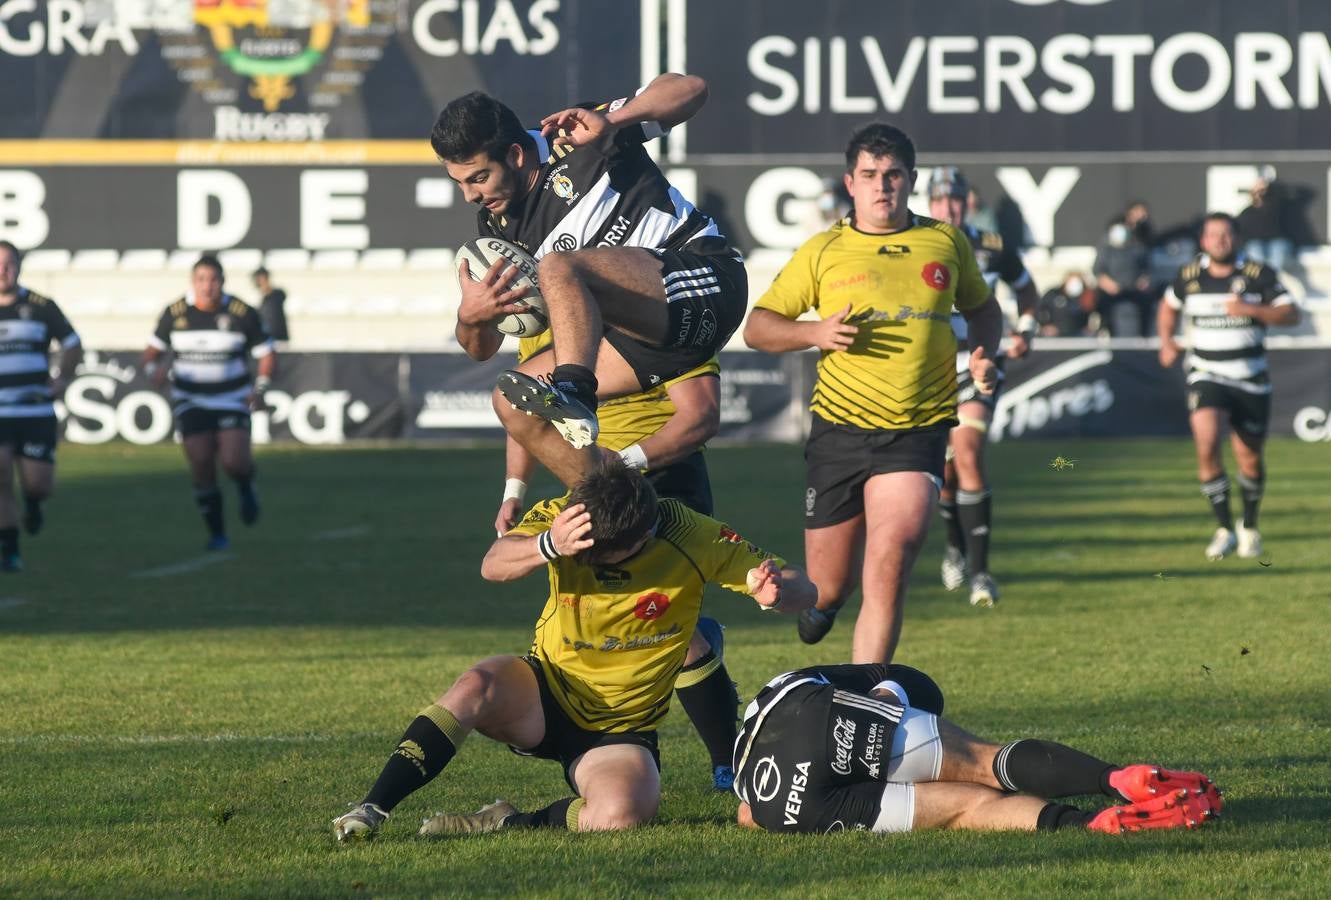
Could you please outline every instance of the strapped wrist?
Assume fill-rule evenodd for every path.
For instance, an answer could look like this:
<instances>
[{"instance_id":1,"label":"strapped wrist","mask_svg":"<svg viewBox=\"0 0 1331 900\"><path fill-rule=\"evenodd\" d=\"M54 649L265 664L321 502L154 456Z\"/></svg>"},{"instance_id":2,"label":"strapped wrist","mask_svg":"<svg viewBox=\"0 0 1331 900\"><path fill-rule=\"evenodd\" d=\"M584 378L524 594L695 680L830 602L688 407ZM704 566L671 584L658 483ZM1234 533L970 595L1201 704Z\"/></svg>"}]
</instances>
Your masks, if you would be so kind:
<instances>
[{"instance_id":1,"label":"strapped wrist","mask_svg":"<svg viewBox=\"0 0 1331 900\"><path fill-rule=\"evenodd\" d=\"M629 467L640 471L644 471L648 469L648 460L640 444L636 443L619 451L619 455L623 462Z\"/></svg>"},{"instance_id":2,"label":"strapped wrist","mask_svg":"<svg viewBox=\"0 0 1331 900\"><path fill-rule=\"evenodd\" d=\"M517 478L506 478L504 488L502 501L507 502L508 500L515 499L520 503L524 500L527 487L525 480Z\"/></svg>"}]
</instances>

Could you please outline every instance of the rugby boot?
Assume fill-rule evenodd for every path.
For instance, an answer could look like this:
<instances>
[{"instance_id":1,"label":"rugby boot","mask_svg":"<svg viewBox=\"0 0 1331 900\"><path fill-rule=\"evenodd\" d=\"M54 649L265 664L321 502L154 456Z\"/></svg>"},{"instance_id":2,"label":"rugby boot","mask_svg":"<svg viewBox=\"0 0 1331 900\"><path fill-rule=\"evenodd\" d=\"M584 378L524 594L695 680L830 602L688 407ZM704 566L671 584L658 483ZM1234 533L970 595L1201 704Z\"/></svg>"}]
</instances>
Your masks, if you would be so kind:
<instances>
[{"instance_id":1,"label":"rugby boot","mask_svg":"<svg viewBox=\"0 0 1331 900\"><path fill-rule=\"evenodd\" d=\"M1262 545L1260 532L1255 528L1248 528L1240 524L1237 528L1237 555L1241 558L1258 558L1262 552Z\"/></svg>"},{"instance_id":2,"label":"rugby boot","mask_svg":"<svg viewBox=\"0 0 1331 900\"><path fill-rule=\"evenodd\" d=\"M1223 795L1207 776L1199 772L1177 771L1146 764L1126 766L1114 772L1108 778L1110 786L1126 800L1133 802L1140 802L1183 790L1194 796L1205 796L1216 813L1223 809Z\"/></svg>"},{"instance_id":3,"label":"rugby boot","mask_svg":"<svg viewBox=\"0 0 1331 900\"><path fill-rule=\"evenodd\" d=\"M599 426L595 411L597 403L594 394L588 390L581 390L572 382L554 382L549 379L534 378L516 371L506 371L498 377L497 388L513 408L548 420L570 445L580 449L594 444L599 433Z\"/></svg>"},{"instance_id":4,"label":"rugby boot","mask_svg":"<svg viewBox=\"0 0 1331 900\"><path fill-rule=\"evenodd\" d=\"M999 595L995 579L987 572L975 573L971 581L971 590L969 601L972 606L991 608L996 605Z\"/></svg>"},{"instance_id":5,"label":"rugby boot","mask_svg":"<svg viewBox=\"0 0 1331 900\"><path fill-rule=\"evenodd\" d=\"M949 546L946 551L941 566L941 573L942 583L946 590L953 592L965 583L967 574L967 565L965 556L960 549Z\"/></svg>"},{"instance_id":6,"label":"rugby boot","mask_svg":"<svg viewBox=\"0 0 1331 900\"><path fill-rule=\"evenodd\" d=\"M1222 527L1218 527L1205 551L1206 558L1211 561L1219 561L1234 551L1237 545L1237 540L1235 534L1232 530Z\"/></svg>"},{"instance_id":7,"label":"rugby boot","mask_svg":"<svg viewBox=\"0 0 1331 900\"><path fill-rule=\"evenodd\" d=\"M460 814L437 812L424 820L418 834L424 837L433 837L451 834L475 834L491 832L503 827L505 820L511 816L518 814L519 810L507 801L498 800L471 814Z\"/></svg>"},{"instance_id":8,"label":"rugby boot","mask_svg":"<svg viewBox=\"0 0 1331 900\"><path fill-rule=\"evenodd\" d=\"M797 625L798 634L801 641L807 644L817 644L832 630L839 607L833 607L823 611L814 606L801 611Z\"/></svg>"},{"instance_id":9,"label":"rugby boot","mask_svg":"<svg viewBox=\"0 0 1331 900\"><path fill-rule=\"evenodd\" d=\"M367 840L373 837L389 815L377 806L369 803L362 803L355 806L348 812L334 819L332 823L334 835L339 842L358 840Z\"/></svg>"},{"instance_id":10,"label":"rugby boot","mask_svg":"<svg viewBox=\"0 0 1331 900\"><path fill-rule=\"evenodd\" d=\"M1091 830L1111 834L1154 829L1185 828L1192 829L1214 819L1218 814L1205 794L1193 795L1185 788L1153 798L1123 806L1111 807L1100 812L1086 826Z\"/></svg>"}]
</instances>

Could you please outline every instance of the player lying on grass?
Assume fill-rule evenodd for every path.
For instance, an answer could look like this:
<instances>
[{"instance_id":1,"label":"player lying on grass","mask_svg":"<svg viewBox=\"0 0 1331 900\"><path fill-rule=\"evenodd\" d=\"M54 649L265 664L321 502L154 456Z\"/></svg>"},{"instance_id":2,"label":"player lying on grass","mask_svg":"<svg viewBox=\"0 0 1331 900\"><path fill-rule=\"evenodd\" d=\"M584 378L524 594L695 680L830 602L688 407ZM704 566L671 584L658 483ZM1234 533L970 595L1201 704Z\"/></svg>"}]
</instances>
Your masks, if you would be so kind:
<instances>
[{"instance_id":1,"label":"player lying on grass","mask_svg":"<svg viewBox=\"0 0 1331 900\"><path fill-rule=\"evenodd\" d=\"M482 563L483 578L508 582L547 569L551 589L528 656L490 656L461 675L449 690L410 724L364 801L332 823L338 840L370 836L404 798L436 777L452 759L465 736L474 729L522 754L559 761L575 794L527 814L500 800L472 814L435 814L419 829L422 836L489 831L504 827L548 827L575 830L621 829L643 824L655 815L661 795L656 727L664 716L700 612L704 587L709 581L752 596L762 608L797 612L812 605L817 592L801 571L788 567L720 523L673 500L659 500L646 478L619 462L607 461L578 483L568 497L537 504L517 527L494 543Z\"/></svg>"},{"instance_id":2,"label":"player lying on grass","mask_svg":"<svg viewBox=\"0 0 1331 900\"><path fill-rule=\"evenodd\" d=\"M919 829L1036 830L1083 828L1110 833L1159 828L1195 827L1215 817L1223 806L1220 791L1201 773L1172 771L1149 765L1119 767L1053 741L1026 739L999 746L976 738L942 717L942 694L928 676L907 667L867 664L811 667L772 678L748 707L735 752L735 791L740 796L739 824L774 831L820 833L842 830L868 830L887 833ZM1087 811L1044 799L1101 793L1122 805Z\"/></svg>"}]
</instances>

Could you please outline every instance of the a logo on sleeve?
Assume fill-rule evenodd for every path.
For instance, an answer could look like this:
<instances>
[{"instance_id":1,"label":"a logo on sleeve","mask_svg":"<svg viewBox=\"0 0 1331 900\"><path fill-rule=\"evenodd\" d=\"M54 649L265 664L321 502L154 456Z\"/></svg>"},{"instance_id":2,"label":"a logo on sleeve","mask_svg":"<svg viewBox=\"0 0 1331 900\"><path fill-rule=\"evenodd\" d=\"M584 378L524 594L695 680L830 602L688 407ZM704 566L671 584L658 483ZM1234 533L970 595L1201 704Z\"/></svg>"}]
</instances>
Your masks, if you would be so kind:
<instances>
[{"instance_id":1,"label":"a logo on sleeve","mask_svg":"<svg viewBox=\"0 0 1331 900\"><path fill-rule=\"evenodd\" d=\"M921 276L927 285L937 291L944 291L951 285L951 273L945 265L936 261L931 261L924 266L921 272Z\"/></svg>"}]
</instances>

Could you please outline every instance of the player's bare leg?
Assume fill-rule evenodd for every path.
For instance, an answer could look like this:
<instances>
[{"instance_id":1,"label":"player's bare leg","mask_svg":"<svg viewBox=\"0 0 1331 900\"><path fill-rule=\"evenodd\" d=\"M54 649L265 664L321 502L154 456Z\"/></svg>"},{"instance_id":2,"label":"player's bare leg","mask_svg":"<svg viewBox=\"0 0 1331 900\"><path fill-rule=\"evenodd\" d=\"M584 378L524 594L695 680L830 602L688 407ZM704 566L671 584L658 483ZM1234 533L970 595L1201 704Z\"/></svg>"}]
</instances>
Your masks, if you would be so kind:
<instances>
[{"instance_id":1,"label":"player's bare leg","mask_svg":"<svg viewBox=\"0 0 1331 900\"><path fill-rule=\"evenodd\" d=\"M977 784L938 781L914 785L914 815L912 830L940 829L991 830L1014 830L1035 831L1041 811L1049 805L1046 800L1031 796L1007 794L997 789Z\"/></svg>"},{"instance_id":2,"label":"player's bare leg","mask_svg":"<svg viewBox=\"0 0 1331 900\"><path fill-rule=\"evenodd\" d=\"M18 458L18 478L23 496L24 506L23 522L24 530L33 536L40 531L44 522L44 514L41 506L53 494L55 481L55 463L30 458Z\"/></svg>"},{"instance_id":3,"label":"player's bare leg","mask_svg":"<svg viewBox=\"0 0 1331 900\"><path fill-rule=\"evenodd\" d=\"M1258 526L1258 512L1264 492L1265 471L1263 455L1264 436L1251 434L1236 428L1231 432L1230 442L1237 463L1239 484L1243 508L1242 520L1236 529L1237 539L1237 555L1244 558L1256 558L1262 555L1262 544Z\"/></svg>"},{"instance_id":4,"label":"player's bare leg","mask_svg":"<svg viewBox=\"0 0 1331 900\"><path fill-rule=\"evenodd\" d=\"M841 606L859 584L863 562L865 518L863 514L845 521L819 528L805 528L805 562L807 575L819 590L815 608L802 612L798 625L799 636L804 643L817 643L828 633Z\"/></svg>"},{"instance_id":5,"label":"player's bare leg","mask_svg":"<svg viewBox=\"0 0 1331 900\"><path fill-rule=\"evenodd\" d=\"M18 548L18 514L14 491L14 449L10 446L0 446L0 567L3 571L16 572L22 570L22 563Z\"/></svg>"},{"instance_id":6,"label":"player's bare leg","mask_svg":"<svg viewBox=\"0 0 1331 900\"><path fill-rule=\"evenodd\" d=\"M566 485L571 487L596 465L602 454L594 443L581 447L573 447L548 420L526 408L519 394L532 388L530 381L516 382L506 373L501 376L493 397L493 405L508 434ZM617 350L602 339L596 361L597 394L602 399L609 399L641 391L637 377ZM554 354L543 352L527 360L513 371L532 379L549 377L555 365Z\"/></svg>"},{"instance_id":7,"label":"player's bare leg","mask_svg":"<svg viewBox=\"0 0 1331 900\"><path fill-rule=\"evenodd\" d=\"M907 582L914 563L923 545L937 498L936 484L923 472L893 472L873 476L865 484L866 531L862 580L863 602L856 624L852 648L852 663L890 662L900 636Z\"/></svg>"},{"instance_id":8,"label":"player's bare leg","mask_svg":"<svg viewBox=\"0 0 1331 900\"><path fill-rule=\"evenodd\" d=\"M571 770L573 780L585 804L578 815L577 830L623 830L645 824L656 815L660 798L660 782L658 770L650 752L640 746L623 744L593 748L576 760Z\"/></svg>"},{"instance_id":9,"label":"player's bare leg","mask_svg":"<svg viewBox=\"0 0 1331 900\"><path fill-rule=\"evenodd\" d=\"M182 448L189 466L196 502L209 532L208 550L225 550L228 544L225 532L222 496L216 482L217 432L203 432L183 437Z\"/></svg>"},{"instance_id":10,"label":"player's bare leg","mask_svg":"<svg viewBox=\"0 0 1331 900\"><path fill-rule=\"evenodd\" d=\"M1212 407L1203 407L1190 412L1189 421L1193 435L1198 465L1198 474L1202 492L1210 504L1219 525L1205 551L1206 557L1213 561L1221 559L1233 552L1237 545L1229 499L1231 486L1224 469L1221 453L1221 411Z\"/></svg>"},{"instance_id":11,"label":"player's bare leg","mask_svg":"<svg viewBox=\"0 0 1331 900\"><path fill-rule=\"evenodd\" d=\"M950 444L954 452L953 465L957 473L956 516L966 547L965 556L970 568L971 584L970 601L972 605L990 607L998 600L997 586L988 569L988 556L992 524L990 491L984 469L984 458L988 426L993 412L983 403L971 401L960 405L958 411L959 425L950 432Z\"/></svg>"},{"instance_id":12,"label":"player's bare leg","mask_svg":"<svg viewBox=\"0 0 1331 900\"><path fill-rule=\"evenodd\" d=\"M240 518L244 524L250 525L257 521L259 514L259 505L254 485L255 467L253 462L251 436L247 428L230 428L217 431L218 461L226 475L234 481L238 489L240 504Z\"/></svg>"}]
</instances>

